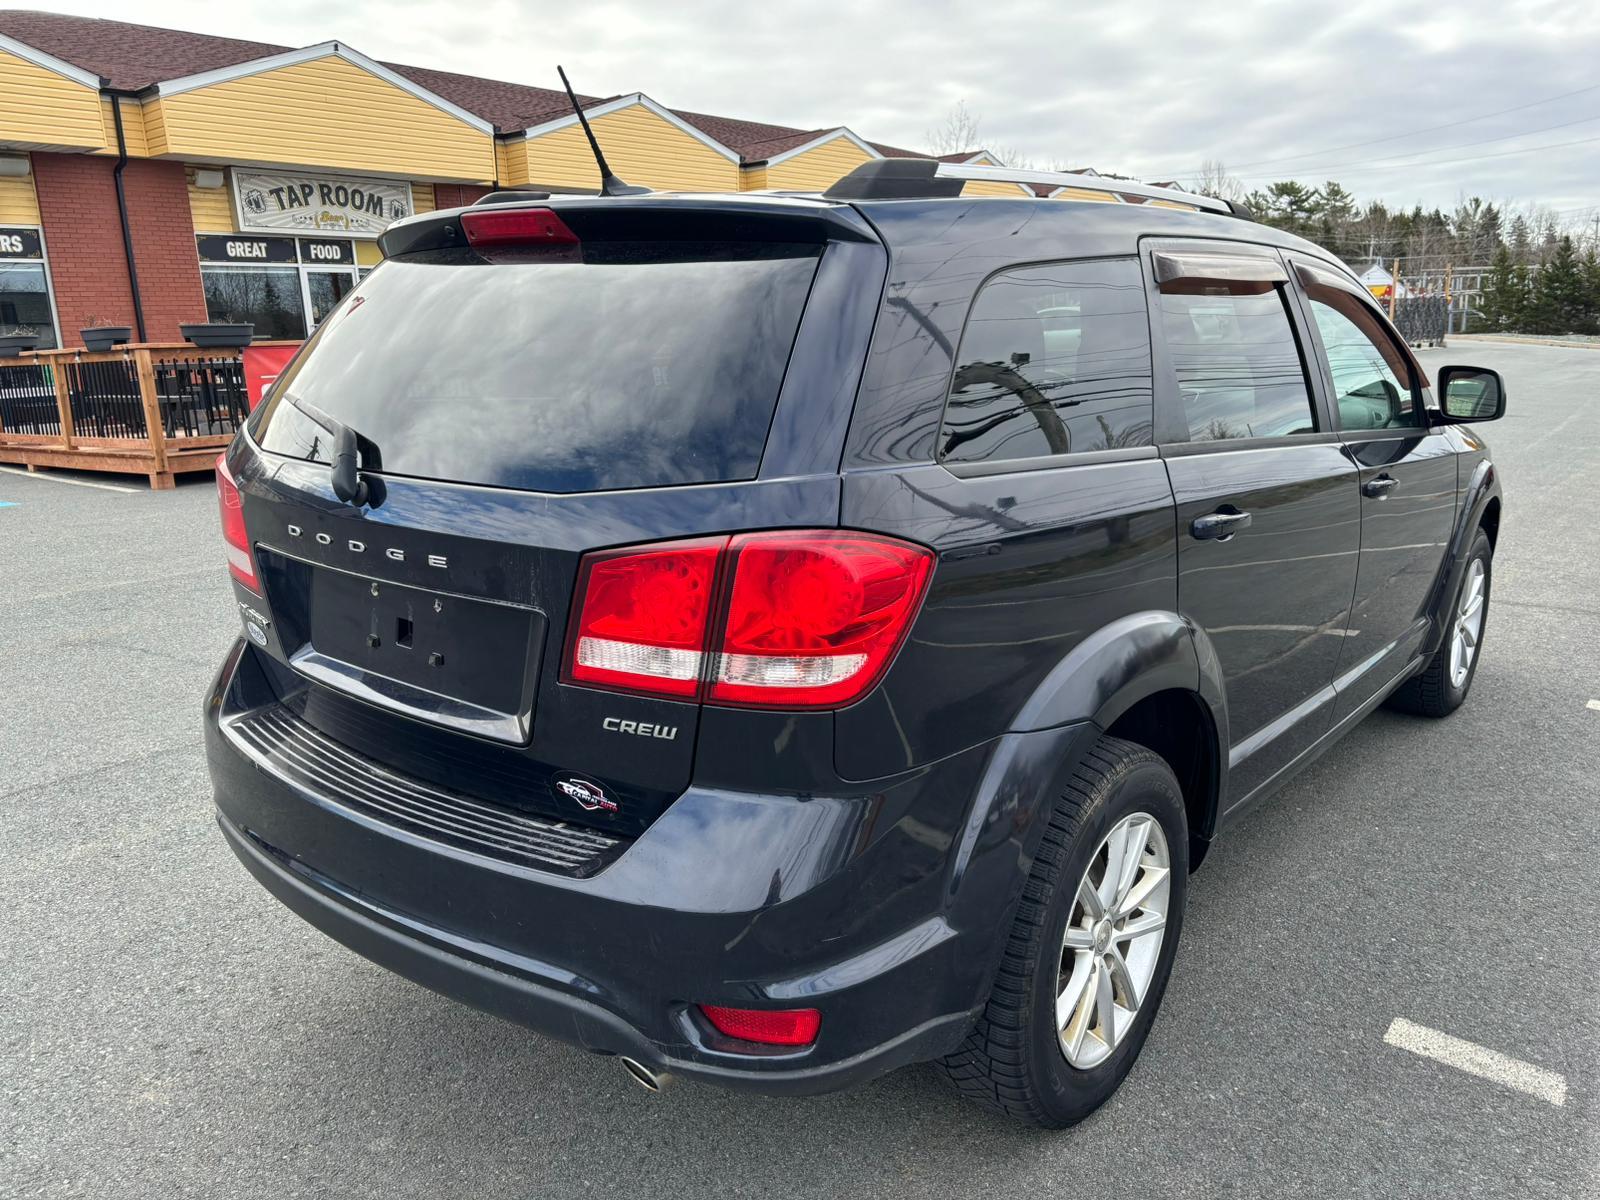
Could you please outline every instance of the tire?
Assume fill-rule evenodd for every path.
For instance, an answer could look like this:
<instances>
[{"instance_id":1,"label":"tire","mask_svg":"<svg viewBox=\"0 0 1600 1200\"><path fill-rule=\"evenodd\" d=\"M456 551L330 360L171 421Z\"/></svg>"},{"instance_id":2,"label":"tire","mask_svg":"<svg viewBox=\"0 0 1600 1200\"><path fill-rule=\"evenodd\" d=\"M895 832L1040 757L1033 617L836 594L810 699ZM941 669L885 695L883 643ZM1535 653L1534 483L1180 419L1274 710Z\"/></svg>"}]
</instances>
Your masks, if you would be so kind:
<instances>
[{"instance_id":1,"label":"tire","mask_svg":"<svg viewBox=\"0 0 1600 1200\"><path fill-rule=\"evenodd\" d=\"M1111 1096L1136 1061L1163 997L1181 931L1188 871L1186 814L1179 784L1164 760L1138 744L1103 736L1077 769L1064 794L1057 798L1020 901L993 988L982 1015L961 1046L937 1064L945 1076L967 1097L987 1107L1044 1128L1064 1128L1083 1120ZM1074 951L1063 944L1071 921L1075 940L1095 937L1079 886L1095 882L1090 868L1103 869L1107 837L1125 828L1139 836L1141 814L1160 829L1166 866L1165 923L1157 950L1112 940L1126 958L1123 977L1110 975L1113 998L1120 998L1128 969L1149 969L1130 1023L1116 1035L1102 1061L1077 1067L1063 1045L1079 1030L1079 1056L1087 1062L1104 1045L1086 1021L1068 1020L1064 1031L1056 1021L1058 990L1070 992L1081 968L1091 973L1083 994L1093 993L1099 978L1084 962L1103 961L1097 943ZM1147 848L1137 860L1135 892L1155 875L1156 838L1146 830ZM1160 904L1153 901L1124 922L1149 921ZM1094 1027L1103 1026L1097 1006Z\"/></svg>"},{"instance_id":2,"label":"tire","mask_svg":"<svg viewBox=\"0 0 1600 1200\"><path fill-rule=\"evenodd\" d=\"M1424 669L1401 685L1386 701L1387 706L1399 711L1435 718L1449 716L1467 699L1481 655L1481 644L1486 631L1492 580L1493 548L1485 532L1480 527L1472 542L1465 570L1448 609L1449 616L1440 645ZM1471 654L1463 676L1456 673L1453 663L1458 627L1463 619L1463 604L1468 600L1479 563L1481 567L1481 607Z\"/></svg>"}]
</instances>

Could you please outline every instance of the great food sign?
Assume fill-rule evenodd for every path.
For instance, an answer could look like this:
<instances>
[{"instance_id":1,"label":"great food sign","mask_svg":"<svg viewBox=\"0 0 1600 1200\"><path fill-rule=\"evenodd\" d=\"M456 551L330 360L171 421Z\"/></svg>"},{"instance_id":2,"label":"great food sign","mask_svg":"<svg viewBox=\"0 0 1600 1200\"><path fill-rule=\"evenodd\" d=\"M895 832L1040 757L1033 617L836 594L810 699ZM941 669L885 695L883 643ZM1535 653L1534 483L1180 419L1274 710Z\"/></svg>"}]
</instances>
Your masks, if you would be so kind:
<instances>
[{"instance_id":1,"label":"great food sign","mask_svg":"<svg viewBox=\"0 0 1600 1200\"><path fill-rule=\"evenodd\" d=\"M235 170L231 172L235 212L240 232L285 233L335 232L353 236L376 237L392 223L414 213L410 184L384 179L324 175L299 172Z\"/></svg>"}]
</instances>

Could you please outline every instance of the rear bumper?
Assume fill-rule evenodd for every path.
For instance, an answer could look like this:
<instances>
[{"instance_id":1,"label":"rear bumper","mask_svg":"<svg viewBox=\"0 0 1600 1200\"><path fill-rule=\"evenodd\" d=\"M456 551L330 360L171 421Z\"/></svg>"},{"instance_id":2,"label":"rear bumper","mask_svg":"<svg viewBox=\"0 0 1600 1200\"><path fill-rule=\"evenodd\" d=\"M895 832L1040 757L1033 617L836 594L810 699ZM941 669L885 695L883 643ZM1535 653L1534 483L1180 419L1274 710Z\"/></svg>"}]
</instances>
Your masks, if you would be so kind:
<instances>
[{"instance_id":1,"label":"rear bumper","mask_svg":"<svg viewBox=\"0 0 1600 1200\"><path fill-rule=\"evenodd\" d=\"M1018 763L1060 762L1074 730L1010 736L893 779L846 785L840 796L755 795L691 788L604 870L584 879L484 857L384 823L280 770L228 732L230 722L268 702L252 689L251 650L241 641L229 656L206 705L206 741L221 829L233 851L264 886L301 917L362 955L438 992L596 1052L630 1056L653 1069L767 1093L796 1094L833 1090L954 1049L982 1007L1026 867L1015 820L974 820L989 794L1014 794ZM699 1017L697 1003L822 1010L818 1042L796 1053L729 1044Z\"/></svg>"},{"instance_id":2,"label":"rear bumper","mask_svg":"<svg viewBox=\"0 0 1600 1200\"><path fill-rule=\"evenodd\" d=\"M945 1054L961 1039L971 1020L965 1012L937 1018L852 1058L793 1066L774 1063L720 1064L690 1057L655 1042L617 1013L567 990L519 974L508 963L495 964L496 950L426 927L349 894L246 833L219 813L217 821L231 849L264 887L299 916L364 957L404 977L447 996L584 1049L632 1058L657 1071L770 1094L808 1094L848 1087L903 1065Z\"/></svg>"}]
</instances>

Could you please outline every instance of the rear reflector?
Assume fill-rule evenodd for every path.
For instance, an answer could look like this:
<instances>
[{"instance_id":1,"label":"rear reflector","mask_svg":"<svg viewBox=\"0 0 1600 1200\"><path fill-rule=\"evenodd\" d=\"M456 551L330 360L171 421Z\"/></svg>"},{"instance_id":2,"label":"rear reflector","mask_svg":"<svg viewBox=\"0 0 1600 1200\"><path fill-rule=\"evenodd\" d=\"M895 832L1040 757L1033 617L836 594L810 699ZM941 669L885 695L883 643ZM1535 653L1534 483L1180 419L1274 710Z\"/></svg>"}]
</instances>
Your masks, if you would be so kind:
<instances>
[{"instance_id":1,"label":"rear reflector","mask_svg":"<svg viewBox=\"0 0 1600 1200\"><path fill-rule=\"evenodd\" d=\"M572 682L652 695L745 706L791 709L840 707L859 699L882 678L916 616L932 570L933 554L923 547L873 534L831 531L784 531L698 539L589 554L581 567L563 679Z\"/></svg>"},{"instance_id":2,"label":"rear reflector","mask_svg":"<svg viewBox=\"0 0 1600 1200\"><path fill-rule=\"evenodd\" d=\"M226 462L226 452L216 459L215 474L226 554L230 571L237 580L253 591L259 591L251 548L242 508L242 498Z\"/></svg>"},{"instance_id":3,"label":"rear reflector","mask_svg":"<svg viewBox=\"0 0 1600 1200\"><path fill-rule=\"evenodd\" d=\"M469 244L474 247L516 244L533 245L571 245L579 243L579 238L552 210L542 208L524 209L491 209L464 212L459 220Z\"/></svg>"},{"instance_id":4,"label":"rear reflector","mask_svg":"<svg viewBox=\"0 0 1600 1200\"><path fill-rule=\"evenodd\" d=\"M783 1010L749 1010L701 1004L700 1010L714 1028L727 1037L765 1045L788 1046L806 1046L815 1042L820 1028L820 1012L815 1009Z\"/></svg>"}]
</instances>

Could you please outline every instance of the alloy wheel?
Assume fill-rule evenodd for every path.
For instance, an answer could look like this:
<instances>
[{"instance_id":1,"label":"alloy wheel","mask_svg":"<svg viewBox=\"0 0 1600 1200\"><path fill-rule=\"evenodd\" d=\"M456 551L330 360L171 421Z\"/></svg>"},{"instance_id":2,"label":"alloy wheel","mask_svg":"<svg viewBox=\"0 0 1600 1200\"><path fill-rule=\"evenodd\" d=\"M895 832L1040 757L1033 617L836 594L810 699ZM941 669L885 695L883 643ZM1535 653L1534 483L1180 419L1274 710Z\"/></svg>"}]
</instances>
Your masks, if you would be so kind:
<instances>
[{"instance_id":1,"label":"alloy wheel","mask_svg":"<svg viewBox=\"0 0 1600 1200\"><path fill-rule=\"evenodd\" d=\"M1483 559L1475 558L1470 565L1467 579L1462 589L1457 612L1453 625L1449 667L1452 687L1459 689L1464 685L1479 646L1485 613L1487 573Z\"/></svg>"},{"instance_id":2,"label":"alloy wheel","mask_svg":"<svg viewBox=\"0 0 1600 1200\"><path fill-rule=\"evenodd\" d=\"M1164 939L1170 893L1171 863L1165 832L1154 817L1141 811L1119 821L1096 850L1078 886L1062 944L1057 987L1056 1020L1060 1048L1069 1063L1077 1069L1092 1069L1111 1055L1135 1021L1155 972Z\"/></svg>"}]
</instances>

